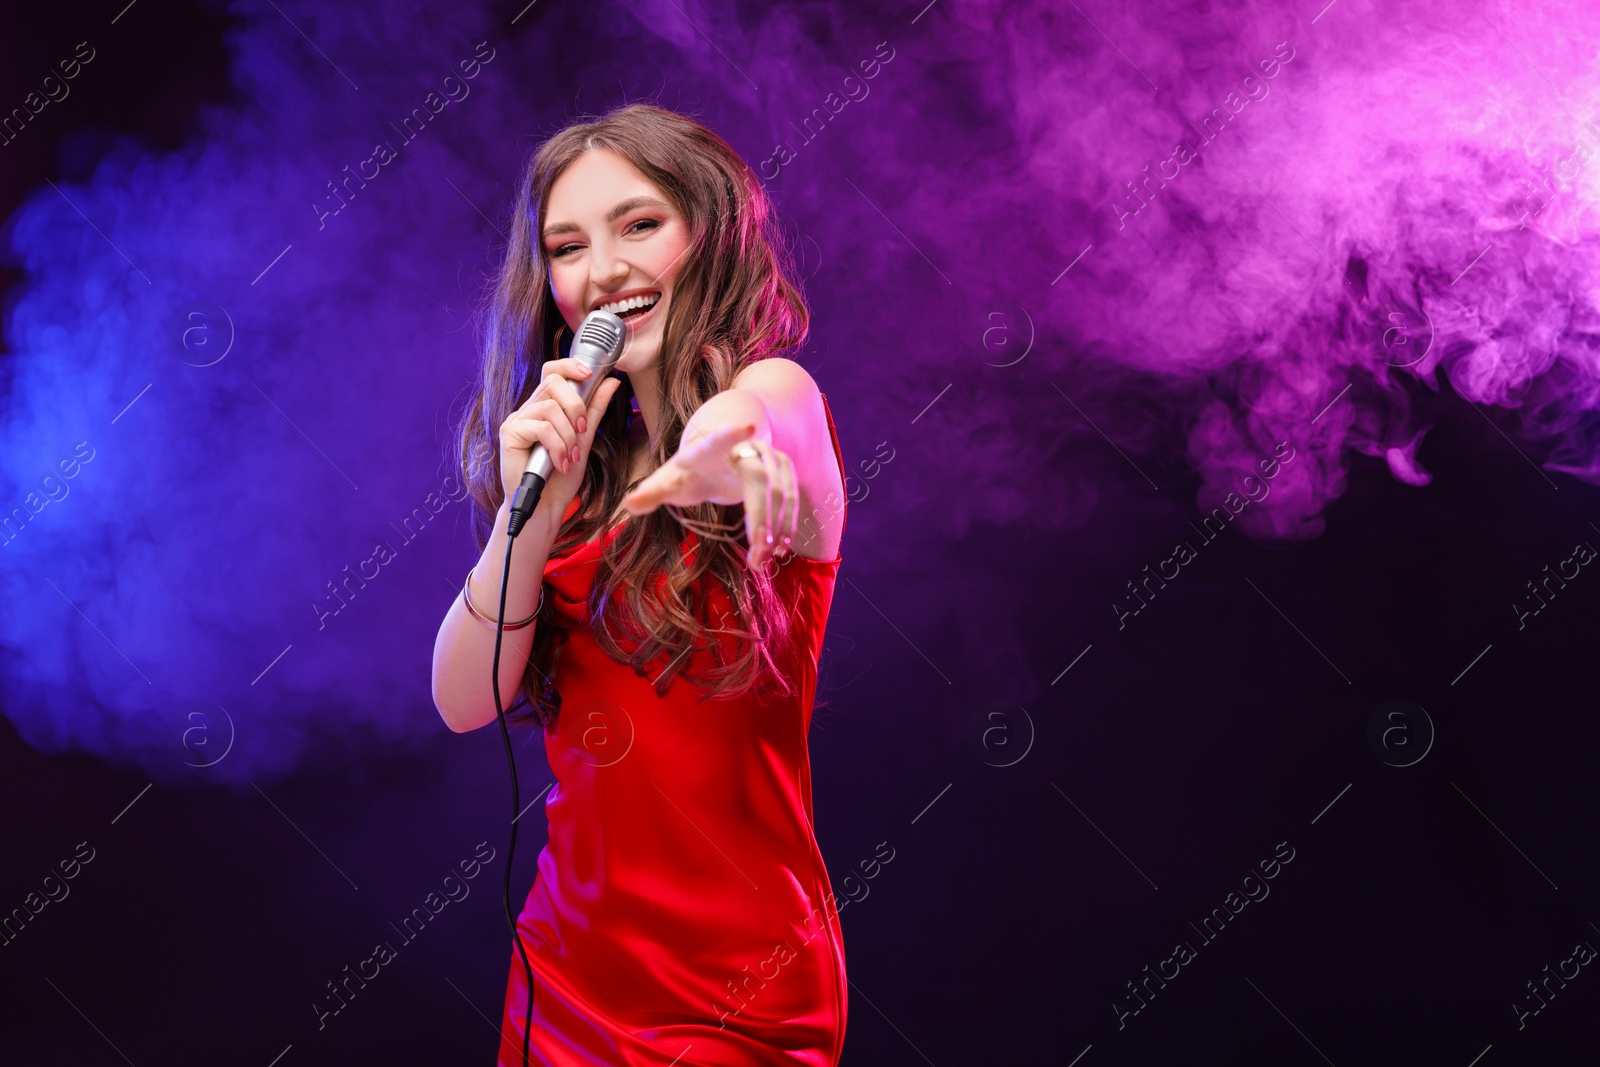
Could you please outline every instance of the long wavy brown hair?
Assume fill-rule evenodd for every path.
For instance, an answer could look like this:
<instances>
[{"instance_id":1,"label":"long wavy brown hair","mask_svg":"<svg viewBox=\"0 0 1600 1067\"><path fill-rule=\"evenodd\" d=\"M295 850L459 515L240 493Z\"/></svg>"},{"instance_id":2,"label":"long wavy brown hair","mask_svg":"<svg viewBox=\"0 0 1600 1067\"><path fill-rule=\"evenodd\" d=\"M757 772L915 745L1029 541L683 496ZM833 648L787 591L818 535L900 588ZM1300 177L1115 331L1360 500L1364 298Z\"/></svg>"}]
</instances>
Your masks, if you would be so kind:
<instances>
[{"instance_id":1,"label":"long wavy brown hair","mask_svg":"<svg viewBox=\"0 0 1600 1067\"><path fill-rule=\"evenodd\" d=\"M534 392L564 323L550 293L547 256L540 238L551 187L569 165L587 151L604 147L620 155L663 192L689 224L692 242L675 278L661 345L662 421L652 442L649 469L656 470L677 451L684 428L695 411L751 363L806 340L810 317L772 207L751 168L722 138L693 119L641 102L568 125L533 150L519 184L504 258L481 316L481 374L460 427L460 470L474 502L474 534L481 551L505 496L499 467L498 426ZM647 665L665 652L669 662L652 681L659 696L678 675L705 692L699 700L745 695L758 687L793 692L782 666L794 644L789 608L776 596L770 574L746 563L742 505L701 504L627 518L600 555L584 616L603 652L647 678ZM625 377L597 427L578 494L580 507L558 530L550 555L564 555L600 534L628 490L632 387ZM536 622L532 653L507 721L554 725L562 702L552 677L567 634L547 587ZM705 576L719 581L739 617L706 621ZM691 651L710 646L717 665L703 680L685 672ZM682 550L686 530L673 510L697 530L697 547L686 562Z\"/></svg>"}]
</instances>

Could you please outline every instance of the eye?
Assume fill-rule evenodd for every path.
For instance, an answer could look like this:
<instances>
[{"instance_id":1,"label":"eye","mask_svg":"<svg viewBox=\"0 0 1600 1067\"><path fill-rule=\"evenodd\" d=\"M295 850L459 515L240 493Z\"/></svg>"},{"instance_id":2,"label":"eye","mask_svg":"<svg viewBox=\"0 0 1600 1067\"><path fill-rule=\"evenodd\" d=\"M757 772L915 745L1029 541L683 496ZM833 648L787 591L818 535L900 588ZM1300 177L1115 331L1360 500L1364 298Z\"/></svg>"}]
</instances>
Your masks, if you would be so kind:
<instances>
[{"instance_id":1,"label":"eye","mask_svg":"<svg viewBox=\"0 0 1600 1067\"><path fill-rule=\"evenodd\" d=\"M640 226L647 226L652 229L656 229L660 227L660 222L655 219L647 218L639 220L629 227L629 233L635 230Z\"/></svg>"},{"instance_id":2,"label":"eye","mask_svg":"<svg viewBox=\"0 0 1600 1067\"><path fill-rule=\"evenodd\" d=\"M548 254L553 258L561 258L569 254L569 250L579 247L574 244L566 244L553 250Z\"/></svg>"}]
</instances>

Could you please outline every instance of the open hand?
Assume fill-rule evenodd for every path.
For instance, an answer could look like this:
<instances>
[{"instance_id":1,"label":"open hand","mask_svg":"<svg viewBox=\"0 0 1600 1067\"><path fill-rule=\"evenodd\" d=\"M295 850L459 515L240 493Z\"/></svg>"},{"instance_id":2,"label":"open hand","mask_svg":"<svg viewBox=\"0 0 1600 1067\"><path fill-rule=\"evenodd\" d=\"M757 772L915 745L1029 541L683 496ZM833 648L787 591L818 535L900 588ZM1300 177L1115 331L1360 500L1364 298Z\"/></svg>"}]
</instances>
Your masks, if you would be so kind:
<instances>
[{"instance_id":1,"label":"open hand","mask_svg":"<svg viewBox=\"0 0 1600 1067\"><path fill-rule=\"evenodd\" d=\"M758 567L771 557L787 555L798 531L799 493L793 463L787 454L754 437L756 426L747 424L721 428L681 444L676 454L623 498L623 505L631 515L647 514L661 505L744 504L748 564Z\"/></svg>"}]
</instances>

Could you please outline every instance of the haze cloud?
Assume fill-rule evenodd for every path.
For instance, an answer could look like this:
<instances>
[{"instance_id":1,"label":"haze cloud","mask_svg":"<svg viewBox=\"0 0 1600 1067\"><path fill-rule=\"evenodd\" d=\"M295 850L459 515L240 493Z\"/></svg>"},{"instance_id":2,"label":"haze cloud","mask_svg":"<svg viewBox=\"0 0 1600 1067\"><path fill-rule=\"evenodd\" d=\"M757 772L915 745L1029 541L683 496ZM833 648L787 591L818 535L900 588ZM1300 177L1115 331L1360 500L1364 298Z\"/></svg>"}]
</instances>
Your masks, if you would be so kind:
<instances>
[{"instance_id":1,"label":"haze cloud","mask_svg":"<svg viewBox=\"0 0 1600 1067\"><path fill-rule=\"evenodd\" d=\"M343 738L405 742L440 732L426 689L432 635L471 558L448 432L475 362L471 314L524 153L571 116L645 97L701 116L764 172L808 263L817 374L835 407L872 423L844 436L909 444L908 424L952 381L892 470L902 501L942 495L949 463L998 471L943 519L955 533L979 516L1061 529L1090 521L1103 485L1041 500L1035 472L1010 463L1020 449L1085 421L1048 383L1058 383L1135 460L1194 469L1206 510L1287 439L1299 455L1236 525L1263 541L1313 538L1344 487L1351 452L1385 457L1397 479L1424 486L1428 411L1452 391L1477 404L1547 468L1600 482L1596 457L1595 128L1591 18L1564 4L1469 12L1439 3L1395 9L1343 0L1319 15L1296 4L1087 6L1078 11L968 3L882 14L835 2L773 10L722 3L536 7L522 13L449 5L228 4L237 99L204 110L196 139L177 154L112 142L89 178L35 191L6 225L9 255L29 273L11 300L0 492L6 515L0 699L25 738L44 750L84 749L186 781L236 732L237 744L203 779L236 781L293 768L314 745ZM983 333L998 309L1037 332L1027 360L1002 370ZM1158 453L1165 428L1186 439L1185 456Z\"/></svg>"}]
</instances>

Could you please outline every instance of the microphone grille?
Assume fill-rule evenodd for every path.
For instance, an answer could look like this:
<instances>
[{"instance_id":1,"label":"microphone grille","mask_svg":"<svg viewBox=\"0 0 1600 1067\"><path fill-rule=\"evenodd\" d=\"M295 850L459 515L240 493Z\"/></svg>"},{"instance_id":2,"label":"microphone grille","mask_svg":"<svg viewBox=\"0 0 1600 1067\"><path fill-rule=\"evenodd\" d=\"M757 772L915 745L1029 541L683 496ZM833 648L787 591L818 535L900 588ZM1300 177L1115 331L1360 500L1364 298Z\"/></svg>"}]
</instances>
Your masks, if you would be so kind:
<instances>
[{"instance_id":1,"label":"microphone grille","mask_svg":"<svg viewBox=\"0 0 1600 1067\"><path fill-rule=\"evenodd\" d=\"M603 351L610 351L618 345L622 338L621 321L614 316L601 316L594 313L581 327L575 342L594 346Z\"/></svg>"}]
</instances>

